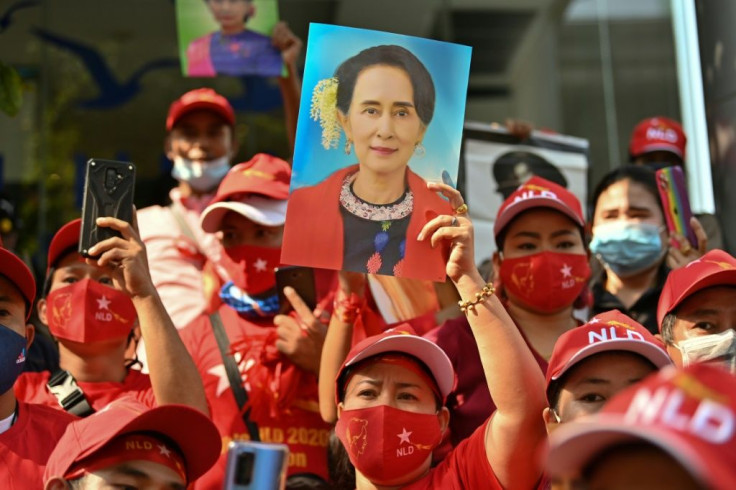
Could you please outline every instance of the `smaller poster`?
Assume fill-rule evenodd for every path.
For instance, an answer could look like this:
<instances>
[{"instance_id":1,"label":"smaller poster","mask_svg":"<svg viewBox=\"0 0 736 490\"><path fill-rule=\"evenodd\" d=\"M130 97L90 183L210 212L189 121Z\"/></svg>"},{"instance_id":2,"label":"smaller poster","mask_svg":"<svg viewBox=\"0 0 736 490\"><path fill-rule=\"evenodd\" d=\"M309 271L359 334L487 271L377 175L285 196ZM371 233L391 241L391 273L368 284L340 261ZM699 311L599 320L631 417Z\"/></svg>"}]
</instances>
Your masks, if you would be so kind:
<instances>
[{"instance_id":1,"label":"smaller poster","mask_svg":"<svg viewBox=\"0 0 736 490\"><path fill-rule=\"evenodd\" d=\"M428 240L418 241L417 236L426 223L439 215L449 215L453 212L447 200L426 186L428 182L457 182L471 50L466 46L390 33L311 23L309 34L293 165L293 170L282 251L282 263L444 282L447 251L443 246L432 248Z\"/></svg>"},{"instance_id":2,"label":"smaller poster","mask_svg":"<svg viewBox=\"0 0 736 490\"><path fill-rule=\"evenodd\" d=\"M581 138L552 133L533 131L528 139L521 140L511 134L504 128L489 123L465 122L461 179L460 186L469 207L469 214L475 226L475 244L476 262L480 264L491 257L495 249L493 226L497 212L504 200L519 186L535 175L556 183L571 190L581 202L584 212L587 200L588 151L589 142Z\"/></svg>"},{"instance_id":3,"label":"smaller poster","mask_svg":"<svg viewBox=\"0 0 736 490\"><path fill-rule=\"evenodd\" d=\"M271 34L279 18L277 0L176 0L176 14L180 56L183 75L189 77L212 77L220 75L236 76L255 75L268 77L279 76L282 72L283 63L280 52L272 45Z\"/></svg>"}]
</instances>

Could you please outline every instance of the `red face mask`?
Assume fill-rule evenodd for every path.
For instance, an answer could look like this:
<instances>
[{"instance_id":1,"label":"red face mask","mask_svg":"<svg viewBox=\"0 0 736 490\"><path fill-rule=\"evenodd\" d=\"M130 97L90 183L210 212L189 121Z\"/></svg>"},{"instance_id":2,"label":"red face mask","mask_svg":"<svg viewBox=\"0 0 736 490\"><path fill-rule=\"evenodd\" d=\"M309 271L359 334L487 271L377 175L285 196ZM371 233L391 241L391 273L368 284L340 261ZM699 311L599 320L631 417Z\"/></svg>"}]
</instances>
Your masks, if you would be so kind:
<instances>
[{"instance_id":1,"label":"red face mask","mask_svg":"<svg viewBox=\"0 0 736 490\"><path fill-rule=\"evenodd\" d=\"M500 274L504 289L525 305L536 311L547 313L555 312L572 305L585 287L590 274L587 255L581 254L571 254L548 251L517 258L507 258L502 261L500 268Z\"/></svg>"},{"instance_id":2,"label":"red face mask","mask_svg":"<svg viewBox=\"0 0 736 490\"><path fill-rule=\"evenodd\" d=\"M375 484L398 484L401 477L417 469L428 460L433 450L441 441L441 433L438 416L434 414L423 414L402 410L385 405L360 409L344 410L335 427L336 434L349 454L350 462L366 477Z\"/></svg>"},{"instance_id":3,"label":"red face mask","mask_svg":"<svg viewBox=\"0 0 736 490\"><path fill-rule=\"evenodd\" d=\"M280 265L281 247L260 247L247 245L224 248L225 252L222 256L221 263L236 286L243 291L249 294L259 294L276 286L274 269Z\"/></svg>"},{"instance_id":4,"label":"red face mask","mask_svg":"<svg viewBox=\"0 0 736 490\"><path fill-rule=\"evenodd\" d=\"M106 341L126 338L132 329L137 316L134 306L130 298L122 292L90 279L85 279L49 293L47 297L47 318L49 330L56 338L83 343Z\"/></svg>"}]
</instances>

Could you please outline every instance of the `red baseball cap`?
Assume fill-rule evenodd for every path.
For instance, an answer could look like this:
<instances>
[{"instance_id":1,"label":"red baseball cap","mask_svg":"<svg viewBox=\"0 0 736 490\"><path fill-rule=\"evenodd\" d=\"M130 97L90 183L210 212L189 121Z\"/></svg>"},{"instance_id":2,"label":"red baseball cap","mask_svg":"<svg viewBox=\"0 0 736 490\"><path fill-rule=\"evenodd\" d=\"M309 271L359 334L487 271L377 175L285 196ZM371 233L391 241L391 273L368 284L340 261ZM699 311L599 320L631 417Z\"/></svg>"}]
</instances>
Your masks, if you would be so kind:
<instances>
[{"instance_id":1,"label":"red baseball cap","mask_svg":"<svg viewBox=\"0 0 736 490\"><path fill-rule=\"evenodd\" d=\"M708 252L697 260L691 262L686 266L670 271L660 295L657 312L657 319L660 331L664 317L675 310L686 298L699 291L713 286L736 286L736 259L725 251L716 249Z\"/></svg>"},{"instance_id":2,"label":"red baseball cap","mask_svg":"<svg viewBox=\"0 0 736 490\"><path fill-rule=\"evenodd\" d=\"M0 248L0 275L5 276L20 292L27 304L26 313L26 322L30 316L32 309L36 291L36 285L34 277L27 265L17 256L5 248Z\"/></svg>"},{"instance_id":3,"label":"red baseball cap","mask_svg":"<svg viewBox=\"0 0 736 490\"><path fill-rule=\"evenodd\" d=\"M444 401L454 387L455 377L453 365L444 351L433 342L425 338L418 336L409 324L404 323L394 328L389 329L380 334L366 338L352 347L341 367L336 378L336 401L341 402L341 394L347 381L344 377L348 368L364 360L381 354L394 353L409 355L421 361L429 370L439 390L439 394Z\"/></svg>"},{"instance_id":4,"label":"red baseball cap","mask_svg":"<svg viewBox=\"0 0 736 490\"><path fill-rule=\"evenodd\" d=\"M550 386L578 363L589 357L602 352L621 351L631 352L642 356L659 369L673 363L660 342L644 327L629 317L617 310L612 310L597 315L583 325L568 331L561 335L555 343L546 374L546 380L548 396Z\"/></svg>"},{"instance_id":5,"label":"red baseball cap","mask_svg":"<svg viewBox=\"0 0 736 490\"><path fill-rule=\"evenodd\" d=\"M531 208L541 207L554 209L566 215L582 228L585 224L581 203L572 192L561 186L538 176L534 176L516 189L502 204L498 211L494 225L494 237L498 238L501 231L520 213Z\"/></svg>"},{"instance_id":6,"label":"red baseball cap","mask_svg":"<svg viewBox=\"0 0 736 490\"><path fill-rule=\"evenodd\" d=\"M162 405L151 409L129 396L113 402L102 410L85 418L70 422L49 458L44 475L44 483L55 477L64 477L75 464L100 452L109 442L122 435L145 432L151 435L160 434L176 444L185 461L185 473L190 483L207 471L218 460L222 447L221 439L217 429L208 417L194 408L182 405Z\"/></svg>"},{"instance_id":7,"label":"red baseball cap","mask_svg":"<svg viewBox=\"0 0 736 490\"><path fill-rule=\"evenodd\" d=\"M687 139L681 125L674 120L663 117L654 117L641 121L635 128L630 139L629 152L632 158L634 158L646 153L656 151L668 151L677 155L680 159L684 160Z\"/></svg>"},{"instance_id":8,"label":"red baseball cap","mask_svg":"<svg viewBox=\"0 0 736 490\"><path fill-rule=\"evenodd\" d=\"M170 132L181 117L195 110L208 110L216 113L224 119L231 126L235 124L235 118L234 111L227 99L210 88L199 88L187 92L171 104L166 121L166 130Z\"/></svg>"},{"instance_id":9,"label":"red baseball cap","mask_svg":"<svg viewBox=\"0 0 736 490\"><path fill-rule=\"evenodd\" d=\"M50 268L54 266L56 263L67 250L78 245L80 239L81 225L81 219L77 218L63 225L54 235L49 246L47 260L47 275Z\"/></svg>"},{"instance_id":10,"label":"red baseball cap","mask_svg":"<svg viewBox=\"0 0 736 490\"><path fill-rule=\"evenodd\" d=\"M736 377L719 367L711 364L695 364L683 369L668 367L620 393L604 406L597 416L562 425L550 435L550 444L546 468L552 478L576 478L586 466L606 449L622 443L635 442L647 442L668 454L687 470L705 489L736 489Z\"/></svg>"},{"instance_id":11,"label":"red baseball cap","mask_svg":"<svg viewBox=\"0 0 736 490\"><path fill-rule=\"evenodd\" d=\"M212 203L202 212L201 225L204 231L212 233L218 230L222 219L228 211L234 211L257 223L267 226L279 226L284 225L291 173L291 168L288 163L281 159L267 154L260 153L255 155L250 161L238 164L232 167L221 182Z\"/></svg>"}]
</instances>

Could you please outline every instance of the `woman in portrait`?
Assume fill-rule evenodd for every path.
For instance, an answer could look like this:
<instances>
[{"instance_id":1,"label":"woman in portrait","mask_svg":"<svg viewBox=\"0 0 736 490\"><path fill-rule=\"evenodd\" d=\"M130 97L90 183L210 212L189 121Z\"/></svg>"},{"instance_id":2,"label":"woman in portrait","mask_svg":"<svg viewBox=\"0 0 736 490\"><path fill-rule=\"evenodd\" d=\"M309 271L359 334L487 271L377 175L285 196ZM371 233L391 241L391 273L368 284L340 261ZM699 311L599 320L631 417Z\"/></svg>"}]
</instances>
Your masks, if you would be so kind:
<instances>
[{"instance_id":1,"label":"woman in portrait","mask_svg":"<svg viewBox=\"0 0 736 490\"><path fill-rule=\"evenodd\" d=\"M443 247L420 242L416 238L423 226L437 215L453 213L450 205L438 195L436 185L426 182L409 167L411 156L422 157L425 151L422 142L434 114L435 88L431 75L419 59L405 48L395 45L383 45L365 49L342 63L332 78L321 81L315 88L312 101L312 119L318 119L322 128L322 144L326 149L337 148L341 129L345 136L344 152L358 162L333 173L317 185L297 189L290 195L282 262L358 272L430 279L441 282L445 277Z\"/></svg>"},{"instance_id":2,"label":"woman in portrait","mask_svg":"<svg viewBox=\"0 0 736 490\"><path fill-rule=\"evenodd\" d=\"M282 61L280 52L273 44L270 37L246 28L246 21L256 13L252 0L204 0L215 20L220 26L220 30L210 33L191 42L187 48L188 76L242 75L251 74L277 76L281 73Z\"/></svg>"}]
</instances>

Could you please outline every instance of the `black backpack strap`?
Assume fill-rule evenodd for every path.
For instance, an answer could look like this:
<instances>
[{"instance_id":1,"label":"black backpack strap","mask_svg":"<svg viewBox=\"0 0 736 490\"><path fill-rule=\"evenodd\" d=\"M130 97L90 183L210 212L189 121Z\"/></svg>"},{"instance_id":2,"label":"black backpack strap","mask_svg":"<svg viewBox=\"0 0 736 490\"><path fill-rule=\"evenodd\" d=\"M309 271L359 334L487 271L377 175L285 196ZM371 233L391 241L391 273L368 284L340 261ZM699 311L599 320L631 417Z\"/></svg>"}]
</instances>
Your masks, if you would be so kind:
<instances>
[{"instance_id":1,"label":"black backpack strap","mask_svg":"<svg viewBox=\"0 0 736 490\"><path fill-rule=\"evenodd\" d=\"M236 362L233 356L229 353L230 343L220 316L217 311L209 315L214 335L218 346L233 394L235 398L252 441L260 441L260 438L257 424L249 419L250 409L244 410L248 400L248 395L243 385L242 379Z\"/></svg>"},{"instance_id":2,"label":"black backpack strap","mask_svg":"<svg viewBox=\"0 0 736 490\"><path fill-rule=\"evenodd\" d=\"M57 399L60 406L67 412L80 417L85 417L95 412L86 399L82 390L78 385L74 377L67 370L60 370L51 376L47 384L47 388Z\"/></svg>"}]
</instances>

